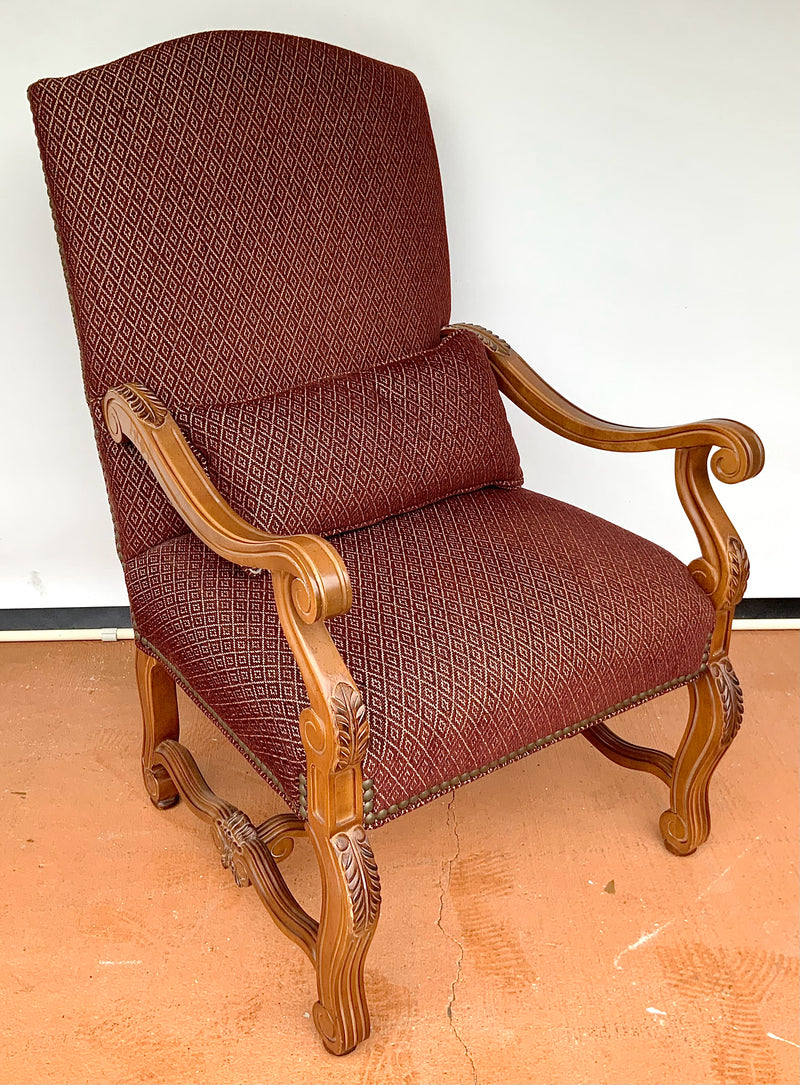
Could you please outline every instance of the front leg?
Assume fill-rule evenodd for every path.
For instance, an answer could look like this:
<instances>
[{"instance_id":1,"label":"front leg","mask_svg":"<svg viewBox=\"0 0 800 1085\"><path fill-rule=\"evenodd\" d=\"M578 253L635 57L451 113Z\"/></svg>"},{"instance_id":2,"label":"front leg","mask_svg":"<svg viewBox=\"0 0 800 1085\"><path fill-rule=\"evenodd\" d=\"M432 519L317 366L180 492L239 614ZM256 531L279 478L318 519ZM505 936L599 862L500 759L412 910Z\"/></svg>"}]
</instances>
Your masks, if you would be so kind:
<instances>
[{"instance_id":1,"label":"front leg","mask_svg":"<svg viewBox=\"0 0 800 1085\"><path fill-rule=\"evenodd\" d=\"M327 1050L338 1055L348 1053L369 1035L370 1025L364 982L364 961L376 929L380 910L380 880L372 849L363 826L363 792L362 763L367 747L369 731L363 699L322 622L304 623L293 597L291 576L274 573L275 598L282 625L305 682L311 706L300 717L300 733L306 753L308 818L306 829L317 858L322 884L322 901L316 949L318 1000L313 1009L313 1020Z\"/></svg>"},{"instance_id":2,"label":"front leg","mask_svg":"<svg viewBox=\"0 0 800 1085\"><path fill-rule=\"evenodd\" d=\"M707 839L710 831L710 816L708 794L712 774L739 729L743 713L743 699L738 680L727 656L721 656L689 687L690 707L688 724L675 759L670 788L670 808L661 815L660 826L666 847L677 855L690 855Z\"/></svg>"},{"instance_id":3,"label":"front leg","mask_svg":"<svg viewBox=\"0 0 800 1085\"><path fill-rule=\"evenodd\" d=\"M370 1022L364 982L364 964L377 924L380 906L380 884L377 868L369 841L363 828L357 827L331 836L309 829L319 864L323 891L316 960L318 999L313 1008L314 1023L327 1050L336 1055L346 1054L370 1034Z\"/></svg>"},{"instance_id":4,"label":"front leg","mask_svg":"<svg viewBox=\"0 0 800 1085\"><path fill-rule=\"evenodd\" d=\"M709 661L706 671L689 686L690 712L684 735L675 757L670 782L670 808L661 815L660 826L666 847L677 855L689 855L708 838L710 830L708 790L713 773L738 731L743 717L743 699L740 685L728 657L734 609L744 595L749 573L749 561L738 534L722 508L710 483L707 470L708 448L680 449L676 454L676 483L680 499L695 530L701 549L701 556L688 566L695 580L708 595L716 611L716 621L709 648ZM716 476L725 479L726 461L718 451L711 460Z\"/></svg>"}]
</instances>

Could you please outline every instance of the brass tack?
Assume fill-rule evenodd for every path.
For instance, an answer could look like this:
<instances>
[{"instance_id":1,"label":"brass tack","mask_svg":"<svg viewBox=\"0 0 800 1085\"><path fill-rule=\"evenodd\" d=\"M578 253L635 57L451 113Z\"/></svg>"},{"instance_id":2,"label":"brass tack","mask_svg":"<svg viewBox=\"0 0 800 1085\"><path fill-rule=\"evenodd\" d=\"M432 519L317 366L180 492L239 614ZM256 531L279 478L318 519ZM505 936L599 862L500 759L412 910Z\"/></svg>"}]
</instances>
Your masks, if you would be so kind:
<instances>
[{"instance_id":1,"label":"brass tack","mask_svg":"<svg viewBox=\"0 0 800 1085\"><path fill-rule=\"evenodd\" d=\"M389 807L388 812L389 815L393 815L399 812L399 806L396 804L394 804Z\"/></svg>"}]
</instances>

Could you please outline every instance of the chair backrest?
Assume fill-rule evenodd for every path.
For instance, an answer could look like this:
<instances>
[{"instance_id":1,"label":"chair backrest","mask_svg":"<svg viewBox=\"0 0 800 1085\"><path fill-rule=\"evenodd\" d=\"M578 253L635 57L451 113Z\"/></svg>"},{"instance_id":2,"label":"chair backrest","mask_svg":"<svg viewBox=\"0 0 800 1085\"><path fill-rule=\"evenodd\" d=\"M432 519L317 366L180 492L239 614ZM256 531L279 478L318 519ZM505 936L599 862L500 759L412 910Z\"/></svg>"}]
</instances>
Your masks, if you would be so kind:
<instances>
[{"instance_id":1,"label":"chair backrest","mask_svg":"<svg viewBox=\"0 0 800 1085\"><path fill-rule=\"evenodd\" d=\"M85 382L123 559L185 530L130 447L114 445L104 432L99 403L107 389L131 380L147 385L172 408L235 402L373 366L433 346L449 316L449 268L440 178L424 95L412 73L323 43L266 32L224 31L179 38L72 76L40 80L29 92L79 337Z\"/></svg>"}]
</instances>

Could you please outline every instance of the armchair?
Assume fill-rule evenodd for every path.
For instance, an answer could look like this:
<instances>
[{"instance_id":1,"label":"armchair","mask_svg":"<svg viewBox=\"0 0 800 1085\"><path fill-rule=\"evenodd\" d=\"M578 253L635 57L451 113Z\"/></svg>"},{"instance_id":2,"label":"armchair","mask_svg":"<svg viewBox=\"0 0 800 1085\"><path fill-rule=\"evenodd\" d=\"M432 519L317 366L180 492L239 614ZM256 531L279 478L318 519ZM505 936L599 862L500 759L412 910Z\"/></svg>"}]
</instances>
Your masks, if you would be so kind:
<instances>
[{"instance_id":1,"label":"armchair","mask_svg":"<svg viewBox=\"0 0 800 1085\"><path fill-rule=\"evenodd\" d=\"M728 658L731 618L748 580L747 554L708 481L741 482L763 466L762 443L748 427L722 419L662 429L627 428L596 419L559 396L502 339L475 325L449 323L449 264L438 168L423 95L412 74L332 46L277 34L230 31L179 38L71 77L40 80L29 93L81 348L84 379L136 627L135 668L144 722L142 769L148 796L162 810L181 800L210 825L222 862L240 886L252 884L277 926L304 950L317 974L314 1022L328 1051L346 1054L370 1033L363 964L378 921L382 893L369 831L491 771L579 732L613 762L656 775L670 791L660 830L670 851L687 856L709 836L709 779L741 723L743 697ZM698 538L700 557L687 568L659 547L583 511L526 490L499 391L552 431L591 447L630 452L675 448L677 491ZM284 800L288 809L258 825L211 791L180 737L176 685L180 685ZM676 755L633 745L608 727L609 717L684 684L689 689L690 718ZM320 917L315 920L297 903L279 867L298 839L310 841L323 885Z\"/></svg>"}]
</instances>

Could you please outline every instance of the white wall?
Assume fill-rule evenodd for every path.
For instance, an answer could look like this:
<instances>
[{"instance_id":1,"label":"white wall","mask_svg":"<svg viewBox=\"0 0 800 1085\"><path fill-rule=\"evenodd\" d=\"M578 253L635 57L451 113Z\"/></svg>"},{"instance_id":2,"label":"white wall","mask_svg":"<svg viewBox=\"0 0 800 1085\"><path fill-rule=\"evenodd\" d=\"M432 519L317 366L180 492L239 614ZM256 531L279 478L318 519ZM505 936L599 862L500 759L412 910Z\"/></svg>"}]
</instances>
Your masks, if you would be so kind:
<instances>
[{"instance_id":1,"label":"white wall","mask_svg":"<svg viewBox=\"0 0 800 1085\"><path fill-rule=\"evenodd\" d=\"M25 86L41 76L67 74L184 33L223 27L263 28L320 38L414 69L426 89L440 155L450 231L454 286L453 319L474 320L498 331L567 396L599 415L637 424L671 423L716 415L742 418L760 431L768 451L764 474L721 495L752 554L751 596L800 596L795 433L800 428L797 359L798 244L797 5L789 0L414 0L381 4L371 0L136 0L29 0L1 5L0 32L3 134L0 167L0 336L5 407L0 435L0 607L114 605L126 600L79 377L78 355L26 99ZM529 485L585 507L657 540L688 561L697 550L673 492L670 453L622 456L580 449L513 415Z\"/></svg>"}]
</instances>

